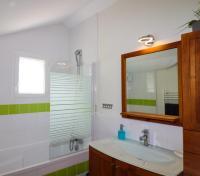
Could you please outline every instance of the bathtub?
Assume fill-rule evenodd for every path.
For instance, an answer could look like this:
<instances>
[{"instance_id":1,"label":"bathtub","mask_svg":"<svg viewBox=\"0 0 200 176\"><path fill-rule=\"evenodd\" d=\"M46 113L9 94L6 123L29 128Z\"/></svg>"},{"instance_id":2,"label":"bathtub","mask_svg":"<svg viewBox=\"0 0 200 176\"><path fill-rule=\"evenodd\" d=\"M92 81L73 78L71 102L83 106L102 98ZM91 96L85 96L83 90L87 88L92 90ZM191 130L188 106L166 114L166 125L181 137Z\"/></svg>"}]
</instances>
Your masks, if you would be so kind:
<instances>
[{"instance_id":1,"label":"bathtub","mask_svg":"<svg viewBox=\"0 0 200 176\"><path fill-rule=\"evenodd\" d=\"M86 149L75 153L69 154L65 156L45 162L35 165L29 166L31 167L26 167L22 169L16 170L9 173L5 173L1 175L0 176L41 176L45 175L49 173L56 172L54 171L60 170L67 167L72 166L85 161L88 161L89 158L88 149ZM22 158L15 158L19 160ZM12 161L15 162L15 160Z\"/></svg>"}]
</instances>

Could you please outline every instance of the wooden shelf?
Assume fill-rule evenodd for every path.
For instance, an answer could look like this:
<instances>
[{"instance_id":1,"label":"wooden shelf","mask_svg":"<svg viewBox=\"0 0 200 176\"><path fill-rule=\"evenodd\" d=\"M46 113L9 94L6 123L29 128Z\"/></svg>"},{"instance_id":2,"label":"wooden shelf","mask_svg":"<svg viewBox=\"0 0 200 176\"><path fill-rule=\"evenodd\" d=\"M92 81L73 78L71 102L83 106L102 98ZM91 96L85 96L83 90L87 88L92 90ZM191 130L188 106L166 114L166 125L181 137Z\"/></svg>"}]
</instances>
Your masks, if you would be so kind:
<instances>
[{"instance_id":1,"label":"wooden shelf","mask_svg":"<svg viewBox=\"0 0 200 176\"><path fill-rule=\"evenodd\" d=\"M180 119L179 116L175 116L163 115L155 114L151 114L136 112L123 112L121 113L122 117L127 118L139 120L150 121L159 123L163 123L168 124L181 126L181 124L179 120Z\"/></svg>"}]
</instances>

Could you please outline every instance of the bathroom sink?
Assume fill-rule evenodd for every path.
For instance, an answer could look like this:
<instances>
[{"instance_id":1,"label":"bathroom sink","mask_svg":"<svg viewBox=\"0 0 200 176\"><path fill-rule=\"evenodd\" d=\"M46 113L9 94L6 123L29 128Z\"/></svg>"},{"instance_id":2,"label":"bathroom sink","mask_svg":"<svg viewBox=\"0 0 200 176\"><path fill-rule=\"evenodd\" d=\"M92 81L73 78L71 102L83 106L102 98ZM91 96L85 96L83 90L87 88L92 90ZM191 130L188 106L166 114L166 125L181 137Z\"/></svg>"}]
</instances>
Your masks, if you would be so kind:
<instances>
[{"instance_id":1,"label":"bathroom sink","mask_svg":"<svg viewBox=\"0 0 200 176\"><path fill-rule=\"evenodd\" d=\"M120 147L122 151L123 149L126 154L127 152L127 154L137 158L137 159L142 160L148 162L165 163L172 162L174 161L174 157L167 152L167 153L161 150L160 148L156 147L149 146L147 147L142 145L142 144L134 142L134 143L125 142L121 142Z\"/></svg>"},{"instance_id":2,"label":"bathroom sink","mask_svg":"<svg viewBox=\"0 0 200 176\"><path fill-rule=\"evenodd\" d=\"M183 159L175 155L173 151L169 150L159 147L150 145L148 146L144 146L144 144L139 142L140 141L131 140L127 139L123 141L115 138L110 138L112 139L104 139L96 141L91 142L90 145L93 148L101 152L106 155L116 159L123 162L127 163L154 173L157 173L161 175L172 176L179 175L183 170Z\"/></svg>"}]
</instances>

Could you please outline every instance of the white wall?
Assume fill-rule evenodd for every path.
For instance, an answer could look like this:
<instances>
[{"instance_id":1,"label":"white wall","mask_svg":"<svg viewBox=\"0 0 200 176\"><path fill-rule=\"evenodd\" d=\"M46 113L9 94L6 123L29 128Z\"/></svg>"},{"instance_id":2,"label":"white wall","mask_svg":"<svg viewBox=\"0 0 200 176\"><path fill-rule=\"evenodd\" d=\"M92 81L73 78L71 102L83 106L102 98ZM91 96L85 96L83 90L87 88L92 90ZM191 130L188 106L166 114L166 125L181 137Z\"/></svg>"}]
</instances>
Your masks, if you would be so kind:
<instances>
[{"instance_id":1,"label":"white wall","mask_svg":"<svg viewBox=\"0 0 200 176\"><path fill-rule=\"evenodd\" d=\"M96 81L95 78L95 76L97 71L96 66L98 66L93 64L93 63L97 64L96 63L98 56L98 37L97 33L98 31L97 20L97 16L95 16L88 19L82 23L73 28L72 27L69 31L70 51L70 58L75 66L76 62L75 64L75 56L74 54L75 50L80 49L82 49L82 61L83 73L87 75L89 73L93 73L93 76L94 86ZM92 125L92 132L94 138L95 132L94 125ZM94 93L94 94L93 98L95 102L96 94L97 93ZM93 87L95 92L96 92L97 90L97 86Z\"/></svg>"},{"instance_id":2,"label":"white wall","mask_svg":"<svg viewBox=\"0 0 200 176\"><path fill-rule=\"evenodd\" d=\"M71 28L69 31L70 50L70 58L75 66L76 64L74 52L78 49L82 49L82 59L83 70L87 70L87 68L91 63L96 62L98 55L98 50L97 46L98 42L97 35L97 17L95 16L90 18L84 22L78 25L75 28Z\"/></svg>"},{"instance_id":3,"label":"white wall","mask_svg":"<svg viewBox=\"0 0 200 176\"><path fill-rule=\"evenodd\" d=\"M39 102L45 103L50 101L49 88L49 71L51 66L58 60L62 60L69 59L69 52L68 33L66 29L63 25L54 25L40 28L0 37L0 104L12 104L41 103ZM50 113L32 113L30 114L9 115L1 116L0 117L0 172L8 171L40 162L47 161L49 158L49 147L48 143L49 131L49 121ZM46 96L28 97L21 97L16 94L15 89L17 81L17 60L19 56L26 56L40 58L46 60L47 88Z\"/></svg>"},{"instance_id":4,"label":"white wall","mask_svg":"<svg viewBox=\"0 0 200 176\"><path fill-rule=\"evenodd\" d=\"M49 26L35 29L14 34L4 36L0 37L0 58L1 62L0 67L0 77L1 83L0 100L0 104L22 103L27 103L31 102L31 103L40 101L42 102L49 101L49 95L48 84L47 87L47 92L45 96L36 98L24 98L16 96L14 89L16 85L17 79L17 60L19 56L26 56L39 58L47 60L46 61L48 72L50 67L56 60L60 60L69 59L68 50L69 45L68 42L68 36L67 31L65 27L61 25L56 25L54 26ZM47 74L47 84L49 78Z\"/></svg>"},{"instance_id":5,"label":"white wall","mask_svg":"<svg viewBox=\"0 0 200 176\"><path fill-rule=\"evenodd\" d=\"M96 137L99 138L111 136L116 136L120 123L124 123L128 138L138 139L141 134L142 129L146 128L150 129L151 135L151 143L167 148L172 149L182 150L182 128L171 126L126 119L122 119L120 115L121 109L121 104L120 57L121 54L139 49L142 47L138 44L137 40L140 36L148 34L153 34L158 42L156 44L172 42L175 41L180 40L181 32L180 26L192 18L192 9L195 9L198 1L194 0L193 1L183 0L171 0L167 1L161 0L139 0L141 1L133 0L119 0L118 2L108 9L99 14L98 31L99 29L99 65L100 69L98 79L98 114L96 120ZM100 107L103 102L109 103L113 103L114 105L112 110L105 110Z\"/></svg>"},{"instance_id":6,"label":"white wall","mask_svg":"<svg viewBox=\"0 0 200 176\"><path fill-rule=\"evenodd\" d=\"M143 48L142 46L138 44L137 40L141 35L151 34L155 35L156 41L156 45L180 40L182 29L178 27L192 19L192 10L197 8L198 0L188 1L190 0L171 0L167 1L161 0L118 0L118 2L109 8L98 14L98 29L98 47L93 39L95 32L96 24L93 20L89 19L80 25L73 28L71 30L74 36L69 38L74 49L79 47L83 48L87 46L87 50L83 50L85 54L97 56L92 52L98 48L97 71L97 111L94 126L94 134L96 139L112 136L116 136L120 123L124 123L127 133L127 137L138 140L138 139L141 134L142 129L146 128L150 129L151 135L151 143L160 146L171 149L182 150L182 128L173 126L159 124L133 120L124 119L120 117L121 107L121 67L120 58L121 54ZM102 109L102 103L110 103L114 105L112 110ZM84 57L84 59L92 59L90 58ZM184 32L191 31L189 30L185 30ZM74 31L80 31L77 33Z\"/></svg>"}]
</instances>

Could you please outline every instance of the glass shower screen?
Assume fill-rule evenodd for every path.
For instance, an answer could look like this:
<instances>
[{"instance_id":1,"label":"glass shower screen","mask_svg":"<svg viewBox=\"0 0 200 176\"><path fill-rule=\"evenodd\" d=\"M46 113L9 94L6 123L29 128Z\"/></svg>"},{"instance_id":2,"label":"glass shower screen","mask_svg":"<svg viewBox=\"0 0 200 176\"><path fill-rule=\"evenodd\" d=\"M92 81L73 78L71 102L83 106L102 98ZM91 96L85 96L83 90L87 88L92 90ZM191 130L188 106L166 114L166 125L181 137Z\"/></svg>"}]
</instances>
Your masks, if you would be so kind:
<instances>
[{"instance_id":1,"label":"glass shower screen","mask_svg":"<svg viewBox=\"0 0 200 176\"><path fill-rule=\"evenodd\" d=\"M50 158L56 158L70 153L79 151L88 148L88 144L91 138L91 134L92 108L92 74L78 74L58 72L51 72L50 79L50 105L51 103L50 110L51 108L50 117Z\"/></svg>"}]
</instances>

